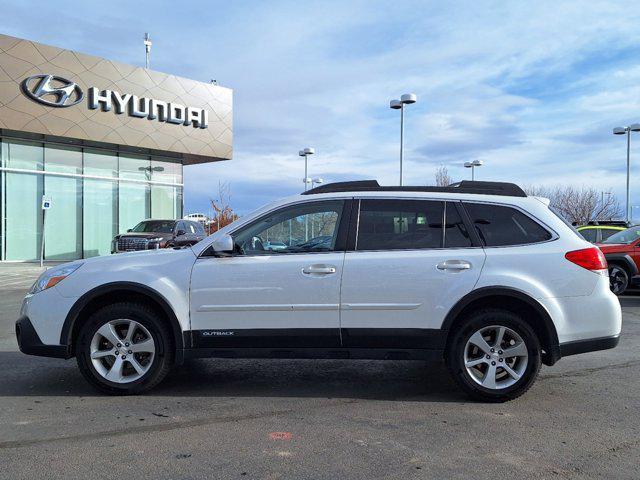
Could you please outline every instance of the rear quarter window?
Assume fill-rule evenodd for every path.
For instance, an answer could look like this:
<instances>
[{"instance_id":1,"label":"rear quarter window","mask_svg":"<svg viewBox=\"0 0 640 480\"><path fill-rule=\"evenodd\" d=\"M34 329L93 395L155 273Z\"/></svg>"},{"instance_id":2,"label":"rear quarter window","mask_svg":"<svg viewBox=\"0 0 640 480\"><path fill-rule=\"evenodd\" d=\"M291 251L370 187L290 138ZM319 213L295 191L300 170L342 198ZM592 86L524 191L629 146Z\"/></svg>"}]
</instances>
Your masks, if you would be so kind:
<instances>
[{"instance_id":1,"label":"rear quarter window","mask_svg":"<svg viewBox=\"0 0 640 480\"><path fill-rule=\"evenodd\" d=\"M476 203L465 203L464 205L470 217L472 223L485 246L507 246L520 245L543 242L552 239L551 233L530 217L513 207Z\"/></svg>"}]
</instances>

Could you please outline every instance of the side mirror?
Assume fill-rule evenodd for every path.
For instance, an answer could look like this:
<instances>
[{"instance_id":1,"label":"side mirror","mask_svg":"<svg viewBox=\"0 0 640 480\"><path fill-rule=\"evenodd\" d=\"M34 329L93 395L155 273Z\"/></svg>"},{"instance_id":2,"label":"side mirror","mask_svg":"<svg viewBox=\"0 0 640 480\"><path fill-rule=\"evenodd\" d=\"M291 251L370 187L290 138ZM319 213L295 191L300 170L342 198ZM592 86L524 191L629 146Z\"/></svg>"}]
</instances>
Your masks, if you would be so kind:
<instances>
[{"instance_id":1,"label":"side mirror","mask_svg":"<svg viewBox=\"0 0 640 480\"><path fill-rule=\"evenodd\" d=\"M181 230L177 230L176 235L177 236L181 236L186 234L185 230L179 229Z\"/></svg>"},{"instance_id":2,"label":"side mirror","mask_svg":"<svg viewBox=\"0 0 640 480\"><path fill-rule=\"evenodd\" d=\"M134 231L133 230L133 229L127 229L127 233Z\"/></svg>"},{"instance_id":3,"label":"side mirror","mask_svg":"<svg viewBox=\"0 0 640 480\"><path fill-rule=\"evenodd\" d=\"M215 253L225 253L229 254L234 252L234 241L230 234L223 234L214 241L211 246Z\"/></svg>"}]
</instances>

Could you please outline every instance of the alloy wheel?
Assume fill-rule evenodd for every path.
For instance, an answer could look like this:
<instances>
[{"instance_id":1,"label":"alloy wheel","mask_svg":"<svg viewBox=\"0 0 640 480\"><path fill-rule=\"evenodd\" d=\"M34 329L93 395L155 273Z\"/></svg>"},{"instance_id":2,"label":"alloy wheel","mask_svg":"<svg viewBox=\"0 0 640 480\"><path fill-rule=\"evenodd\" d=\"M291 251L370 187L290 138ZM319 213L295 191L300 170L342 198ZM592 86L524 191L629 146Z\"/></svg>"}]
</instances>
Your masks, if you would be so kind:
<instances>
[{"instance_id":1,"label":"alloy wheel","mask_svg":"<svg viewBox=\"0 0 640 480\"><path fill-rule=\"evenodd\" d=\"M480 329L470 336L465 346L464 353L464 364L467 372L474 381L483 387L494 390L498 390L510 387L520 380L526 371L528 360L528 349L522 337L513 329L499 325L492 325Z\"/></svg>"},{"instance_id":2,"label":"alloy wheel","mask_svg":"<svg viewBox=\"0 0 640 480\"><path fill-rule=\"evenodd\" d=\"M621 267L614 265L609 268L609 278L610 288L613 293L618 294L625 290L628 282L628 276L626 272Z\"/></svg>"},{"instance_id":3,"label":"alloy wheel","mask_svg":"<svg viewBox=\"0 0 640 480\"><path fill-rule=\"evenodd\" d=\"M149 330L140 323L130 319L117 319L104 324L95 333L90 344L90 356L92 364L98 373L108 381L116 383L128 383L137 380L147 373L151 366L155 355L155 342Z\"/></svg>"}]
</instances>

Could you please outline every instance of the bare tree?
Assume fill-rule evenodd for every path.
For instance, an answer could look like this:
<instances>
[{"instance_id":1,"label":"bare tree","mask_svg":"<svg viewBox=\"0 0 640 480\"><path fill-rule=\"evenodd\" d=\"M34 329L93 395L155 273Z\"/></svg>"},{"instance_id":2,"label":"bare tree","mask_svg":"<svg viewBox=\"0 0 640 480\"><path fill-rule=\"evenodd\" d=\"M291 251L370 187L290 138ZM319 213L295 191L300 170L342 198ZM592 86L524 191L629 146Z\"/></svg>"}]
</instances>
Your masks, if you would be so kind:
<instances>
[{"instance_id":1,"label":"bare tree","mask_svg":"<svg viewBox=\"0 0 640 480\"><path fill-rule=\"evenodd\" d=\"M216 231L235 221L238 217L230 205L231 196L230 191L230 185L227 183L219 183L218 188L218 199L210 199L210 202L213 209L214 213L210 227L210 234L214 230Z\"/></svg>"},{"instance_id":2,"label":"bare tree","mask_svg":"<svg viewBox=\"0 0 640 480\"><path fill-rule=\"evenodd\" d=\"M446 166L441 165L436 171L435 176L436 186L447 186L451 184L452 180L448 172Z\"/></svg>"},{"instance_id":3,"label":"bare tree","mask_svg":"<svg viewBox=\"0 0 640 480\"><path fill-rule=\"evenodd\" d=\"M623 212L617 199L610 189L606 191L600 191L590 187L575 187L571 186L559 187L529 186L524 188L528 195L544 197L550 199L550 205L556 209L567 221L577 224L585 224L591 221L597 221L612 220L621 217Z\"/></svg>"}]
</instances>

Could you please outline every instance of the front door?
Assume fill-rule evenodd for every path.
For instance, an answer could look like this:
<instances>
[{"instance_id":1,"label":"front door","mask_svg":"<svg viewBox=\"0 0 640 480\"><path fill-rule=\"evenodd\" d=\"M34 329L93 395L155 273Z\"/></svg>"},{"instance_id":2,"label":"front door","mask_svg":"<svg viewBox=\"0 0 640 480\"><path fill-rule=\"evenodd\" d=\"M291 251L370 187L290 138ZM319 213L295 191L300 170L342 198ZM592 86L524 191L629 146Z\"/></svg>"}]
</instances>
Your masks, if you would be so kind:
<instances>
[{"instance_id":1,"label":"front door","mask_svg":"<svg viewBox=\"0 0 640 480\"><path fill-rule=\"evenodd\" d=\"M472 246L472 241L455 202L423 200L362 199L356 220L358 227L355 250L346 254L343 274L341 323L343 344L347 347L370 348L441 348L442 336L440 329L445 316L457 301L472 290L478 279L485 260L485 254L482 248Z\"/></svg>"},{"instance_id":2,"label":"front door","mask_svg":"<svg viewBox=\"0 0 640 480\"><path fill-rule=\"evenodd\" d=\"M344 214L344 200L328 200L301 203L273 211L232 233L237 252L231 257L201 256L194 264L191 287L191 326L195 346L217 348L287 348L340 347L339 325L340 281L342 273L348 216Z\"/></svg>"}]
</instances>

